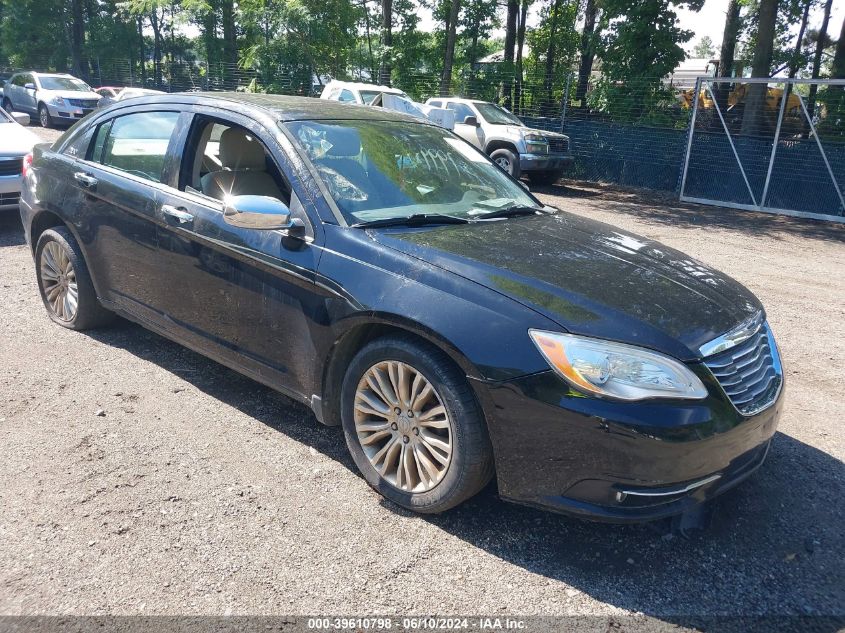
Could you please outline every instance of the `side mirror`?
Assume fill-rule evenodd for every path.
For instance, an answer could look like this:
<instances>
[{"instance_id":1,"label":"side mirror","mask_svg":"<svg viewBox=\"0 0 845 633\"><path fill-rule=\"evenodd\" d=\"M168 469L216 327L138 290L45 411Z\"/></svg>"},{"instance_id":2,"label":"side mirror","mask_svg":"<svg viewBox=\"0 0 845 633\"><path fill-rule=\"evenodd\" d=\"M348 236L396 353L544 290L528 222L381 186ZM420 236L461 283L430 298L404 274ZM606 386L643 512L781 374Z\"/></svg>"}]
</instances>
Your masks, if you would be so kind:
<instances>
[{"instance_id":1,"label":"side mirror","mask_svg":"<svg viewBox=\"0 0 845 633\"><path fill-rule=\"evenodd\" d=\"M474 126L475 127L479 127L479 123L476 116L466 116L463 123L466 125Z\"/></svg>"},{"instance_id":2,"label":"side mirror","mask_svg":"<svg viewBox=\"0 0 845 633\"><path fill-rule=\"evenodd\" d=\"M17 123L23 126L28 126L31 120L29 114L21 112L11 112L10 114Z\"/></svg>"},{"instance_id":3,"label":"side mirror","mask_svg":"<svg viewBox=\"0 0 845 633\"><path fill-rule=\"evenodd\" d=\"M24 85L24 88L27 90L36 90L36 87L34 83L30 82Z\"/></svg>"},{"instance_id":4,"label":"side mirror","mask_svg":"<svg viewBox=\"0 0 845 633\"><path fill-rule=\"evenodd\" d=\"M224 199L224 221L229 224L241 228L267 230L288 230L290 235L299 235L304 234L304 224L301 219L291 217L290 209L281 201L273 197L253 195L242 195L238 196L229 196Z\"/></svg>"}]
</instances>

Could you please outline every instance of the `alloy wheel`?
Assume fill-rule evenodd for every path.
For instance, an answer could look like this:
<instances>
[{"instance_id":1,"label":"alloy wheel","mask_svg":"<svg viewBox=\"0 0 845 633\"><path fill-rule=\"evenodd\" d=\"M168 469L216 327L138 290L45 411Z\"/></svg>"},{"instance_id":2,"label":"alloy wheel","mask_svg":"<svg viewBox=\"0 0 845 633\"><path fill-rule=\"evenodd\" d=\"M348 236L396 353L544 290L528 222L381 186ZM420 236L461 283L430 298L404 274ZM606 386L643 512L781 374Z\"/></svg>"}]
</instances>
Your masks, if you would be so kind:
<instances>
[{"instance_id":1,"label":"alloy wheel","mask_svg":"<svg viewBox=\"0 0 845 633\"><path fill-rule=\"evenodd\" d=\"M502 168L502 169L508 173L512 173L511 165L511 161L505 157L501 156L495 159L496 164Z\"/></svg>"},{"instance_id":2,"label":"alloy wheel","mask_svg":"<svg viewBox=\"0 0 845 633\"><path fill-rule=\"evenodd\" d=\"M364 373L356 390L354 404L354 418L356 434L365 455L382 478L394 487L407 492L417 493L429 491L442 481L452 461L453 445L452 423L439 395L425 376L409 364L397 361L383 361L374 365Z\"/></svg>"},{"instance_id":3,"label":"alloy wheel","mask_svg":"<svg viewBox=\"0 0 845 633\"><path fill-rule=\"evenodd\" d=\"M45 297L50 308L58 318L67 321L72 321L77 313L79 295L75 269L66 250L58 242L50 241L43 248L39 270Z\"/></svg>"}]
</instances>

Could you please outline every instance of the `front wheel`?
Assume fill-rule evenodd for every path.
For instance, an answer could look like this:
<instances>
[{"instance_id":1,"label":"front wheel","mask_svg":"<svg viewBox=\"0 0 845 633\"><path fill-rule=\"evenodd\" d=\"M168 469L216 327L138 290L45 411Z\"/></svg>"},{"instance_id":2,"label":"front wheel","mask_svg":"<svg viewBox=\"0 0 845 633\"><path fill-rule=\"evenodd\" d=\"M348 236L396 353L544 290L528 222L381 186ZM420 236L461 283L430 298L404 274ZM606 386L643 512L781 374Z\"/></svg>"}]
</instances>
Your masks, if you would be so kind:
<instances>
[{"instance_id":1,"label":"front wheel","mask_svg":"<svg viewBox=\"0 0 845 633\"><path fill-rule=\"evenodd\" d=\"M113 318L112 313L103 308L99 302L79 246L72 234L65 227L54 227L43 232L37 242L35 258L38 286L44 304L51 319L61 326L75 330L83 330L106 324Z\"/></svg>"},{"instance_id":2,"label":"front wheel","mask_svg":"<svg viewBox=\"0 0 845 633\"><path fill-rule=\"evenodd\" d=\"M518 155L514 152L505 148L494 150L490 155L490 157L501 169L515 178L520 178L520 167Z\"/></svg>"},{"instance_id":3,"label":"front wheel","mask_svg":"<svg viewBox=\"0 0 845 633\"><path fill-rule=\"evenodd\" d=\"M479 492L491 479L493 471L492 451L483 415L464 376L440 350L406 336L396 336L376 340L365 346L351 362L344 379L341 395L342 419L346 440L354 461L367 482L385 497L404 508L422 513L436 513L450 509Z\"/></svg>"},{"instance_id":4,"label":"front wheel","mask_svg":"<svg viewBox=\"0 0 845 633\"><path fill-rule=\"evenodd\" d=\"M48 109L44 103L38 106L39 119L42 127L47 128L53 127L53 121Z\"/></svg>"},{"instance_id":5,"label":"front wheel","mask_svg":"<svg viewBox=\"0 0 845 633\"><path fill-rule=\"evenodd\" d=\"M2 101L2 107L7 113L11 114L12 110L12 106L11 102L8 98L4 98Z\"/></svg>"}]
</instances>

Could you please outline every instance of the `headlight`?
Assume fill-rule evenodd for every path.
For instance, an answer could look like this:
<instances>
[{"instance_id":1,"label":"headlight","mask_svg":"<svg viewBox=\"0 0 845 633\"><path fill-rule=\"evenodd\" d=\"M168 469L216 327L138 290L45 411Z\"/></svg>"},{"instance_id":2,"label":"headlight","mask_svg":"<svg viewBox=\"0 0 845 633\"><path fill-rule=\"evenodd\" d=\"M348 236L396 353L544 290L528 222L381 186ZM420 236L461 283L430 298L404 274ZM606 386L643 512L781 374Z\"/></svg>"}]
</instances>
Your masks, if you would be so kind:
<instances>
[{"instance_id":1,"label":"headlight","mask_svg":"<svg viewBox=\"0 0 845 633\"><path fill-rule=\"evenodd\" d=\"M50 101L55 105L60 106L64 106L65 102L64 98L60 96L56 96Z\"/></svg>"},{"instance_id":2,"label":"headlight","mask_svg":"<svg viewBox=\"0 0 845 633\"><path fill-rule=\"evenodd\" d=\"M553 369L575 388L589 394L627 401L634 401L652 398L701 399L707 397L707 391L700 379L683 363L662 354L634 346L574 335L536 330L529 330L532 340Z\"/></svg>"},{"instance_id":3,"label":"headlight","mask_svg":"<svg viewBox=\"0 0 845 633\"><path fill-rule=\"evenodd\" d=\"M538 134L531 133L523 135L526 143L526 148L529 153L542 154L547 154L549 151L549 145L547 139L543 136Z\"/></svg>"}]
</instances>

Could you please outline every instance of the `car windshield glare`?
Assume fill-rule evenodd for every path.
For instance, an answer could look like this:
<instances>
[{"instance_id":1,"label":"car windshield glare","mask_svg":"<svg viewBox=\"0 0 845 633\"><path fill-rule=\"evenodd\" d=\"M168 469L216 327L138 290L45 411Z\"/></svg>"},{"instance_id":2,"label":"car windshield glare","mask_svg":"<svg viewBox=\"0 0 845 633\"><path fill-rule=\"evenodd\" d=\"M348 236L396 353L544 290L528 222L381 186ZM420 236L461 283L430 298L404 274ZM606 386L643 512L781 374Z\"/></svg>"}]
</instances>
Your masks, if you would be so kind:
<instances>
[{"instance_id":1,"label":"car windshield glare","mask_svg":"<svg viewBox=\"0 0 845 633\"><path fill-rule=\"evenodd\" d=\"M511 207L540 207L521 185L509 178L481 152L442 128L417 123L354 120L350 121L298 121L285 124L292 133L298 145L311 161L349 224L360 224L390 218L404 218L419 214L448 216L470 219Z\"/></svg>"},{"instance_id":2,"label":"car windshield glare","mask_svg":"<svg viewBox=\"0 0 845 633\"><path fill-rule=\"evenodd\" d=\"M512 125L523 126L522 121L505 109L495 104L489 103L479 102L474 105L487 123L499 125Z\"/></svg>"},{"instance_id":3,"label":"car windshield glare","mask_svg":"<svg viewBox=\"0 0 845 633\"><path fill-rule=\"evenodd\" d=\"M86 92L92 91L90 87L82 81L74 78L66 77L40 76L39 81L42 89L47 90L77 91Z\"/></svg>"}]
</instances>

